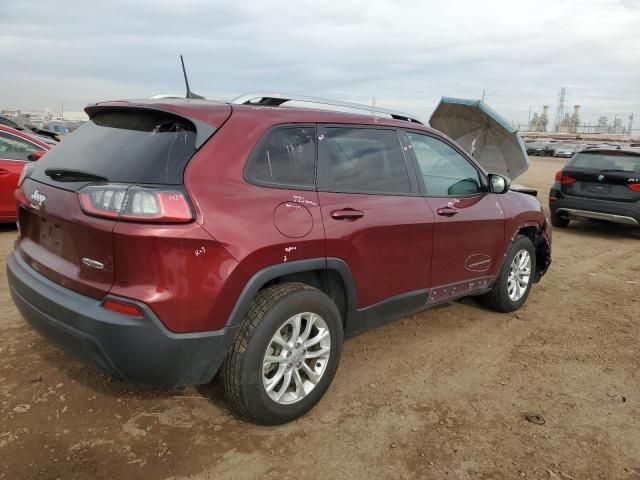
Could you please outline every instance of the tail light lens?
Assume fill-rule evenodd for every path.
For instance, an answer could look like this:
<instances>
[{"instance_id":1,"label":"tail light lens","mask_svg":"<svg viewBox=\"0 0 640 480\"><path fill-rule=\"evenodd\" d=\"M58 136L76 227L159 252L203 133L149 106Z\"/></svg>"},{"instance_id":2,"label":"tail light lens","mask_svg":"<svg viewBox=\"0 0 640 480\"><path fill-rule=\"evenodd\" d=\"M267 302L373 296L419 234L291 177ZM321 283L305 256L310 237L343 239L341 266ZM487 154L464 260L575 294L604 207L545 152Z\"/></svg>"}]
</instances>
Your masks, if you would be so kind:
<instances>
[{"instance_id":1,"label":"tail light lens","mask_svg":"<svg viewBox=\"0 0 640 480\"><path fill-rule=\"evenodd\" d=\"M561 170L557 172L554 179L562 184L569 184L573 183L577 180L576 179L572 177L564 175L562 170Z\"/></svg>"},{"instance_id":2,"label":"tail light lens","mask_svg":"<svg viewBox=\"0 0 640 480\"><path fill-rule=\"evenodd\" d=\"M627 186L630 189L635 192L639 192L640 194L640 183L628 183Z\"/></svg>"},{"instance_id":3,"label":"tail light lens","mask_svg":"<svg viewBox=\"0 0 640 480\"><path fill-rule=\"evenodd\" d=\"M83 211L89 215L106 218L119 219L138 222L161 223L186 223L193 220L193 213L184 193L179 190L114 184L88 186L79 191L79 199Z\"/></svg>"}]
</instances>

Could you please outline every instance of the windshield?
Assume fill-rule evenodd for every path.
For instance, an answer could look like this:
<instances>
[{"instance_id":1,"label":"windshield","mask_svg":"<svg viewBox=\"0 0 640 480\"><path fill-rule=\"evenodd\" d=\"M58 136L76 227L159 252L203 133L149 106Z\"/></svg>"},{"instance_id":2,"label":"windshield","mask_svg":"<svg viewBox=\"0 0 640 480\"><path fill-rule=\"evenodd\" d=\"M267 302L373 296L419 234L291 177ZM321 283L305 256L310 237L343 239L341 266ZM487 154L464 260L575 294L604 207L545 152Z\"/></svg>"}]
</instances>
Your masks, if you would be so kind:
<instances>
[{"instance_id":1,"label":"windshield","mask_svg":"<svg viewBox=\"0 0 640 480\"><path fill-rule=\"evenodd\" d=\"M640 155L636 155L626 152L612 153L614 152L599 153L601 152L593 153L583 152L576 155L572 162L572 166L577 167L602 170L618 170L633 173L640 173Z\"/></svg>"},{"instance_id":2,"label":"windshield","mask_svg":"<svg viewBox=\"0 0 640 480\"><path fill-rule=\"evenodd\" d=\"M37 168L32 177L40 181L48 182L46 171L70 170L105 178L112 182L172 184L182 184L184 168L196 150L195 145L196 133L194 125L186 119L168 113L151 111L133 111L120 110L99 113L59 144L38 162Z\"/></svg>"}]
</instances>

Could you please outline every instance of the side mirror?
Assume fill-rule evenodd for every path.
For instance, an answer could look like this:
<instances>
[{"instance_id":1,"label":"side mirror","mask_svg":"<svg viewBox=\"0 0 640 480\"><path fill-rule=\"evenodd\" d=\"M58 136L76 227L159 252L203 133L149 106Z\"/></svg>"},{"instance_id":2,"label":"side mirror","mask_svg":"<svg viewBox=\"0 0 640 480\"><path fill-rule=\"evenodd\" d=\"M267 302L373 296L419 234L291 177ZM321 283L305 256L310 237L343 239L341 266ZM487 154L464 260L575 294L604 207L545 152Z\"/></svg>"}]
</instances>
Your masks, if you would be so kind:
<instances>
[{"instance_id":1,"label":"side mirror","mask_svg":"<svg viewBox=\"0 0 640 480\"><path fill-rule=\"evenodd\" d=\"M492 193L502 194L507 192L510 186L510 182L507 178L497 174L488 174L489 191Z\"/></svg>"},{"instance_id":2,"label":"side mirror","mask_svg":"<svg viewBox=\"0 0 640 480\"><path fill-rule=\"evenodd\" d=\"M44 151L34 151L28 156L28 160L33 161L39 160L45 153Z\"/></svg>"}]
</instances>

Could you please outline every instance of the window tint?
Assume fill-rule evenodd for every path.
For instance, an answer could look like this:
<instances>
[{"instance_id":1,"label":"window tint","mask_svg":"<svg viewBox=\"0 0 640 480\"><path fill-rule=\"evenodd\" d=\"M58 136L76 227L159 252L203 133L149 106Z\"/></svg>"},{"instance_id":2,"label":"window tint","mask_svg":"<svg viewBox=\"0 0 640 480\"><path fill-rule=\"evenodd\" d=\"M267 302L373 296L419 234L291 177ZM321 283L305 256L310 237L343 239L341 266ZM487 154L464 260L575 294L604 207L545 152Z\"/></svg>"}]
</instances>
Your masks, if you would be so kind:
<instances>
[{"instance_id":1,"label":"window tint","mask_svg":"<svg viewBox=\"0 0 640 480\"><path fill-rule=\"evenodd\" d=\"M38 163L38 167L31 178L47 183L52 180L44 173L47 169L67 169L80 171L107 178L110 182L137 183L182 184L184 168L196 150L195 145L196 133L194 125L184 118L167 113L151 111L122 110L101 112L97 114L52 149Z\"/></svg>"},{"instance_id":2,"label":"window tint","mask_svg":"<svg viewBox=\"0 0 640 480\"><path fill-rule=\"evenodd\" d=\"M18 137L0 131L0 159L24 160L27 161L30 154L37 151L43 151L44 149Z\"/></svg>"},{"instance_id":3,"label":"window tint","mask_svg":"<svg viewBox=\"0 0 640 480\"><path fill-rule=\"evenodd\" d=\"M626 154L623 152L617 153L588 153L586 152L577 154L571 163L571 166L601 170L619 170L634 173L640 173L640 155L636 154Z\"/></svg>"},{"instance_id":4,"label":"window tint","mask_svg":"<svg viewBox=\"0 0 640 480\"><path fill-rule=\"evenodd\" d=\"M319 186L329 190L375 193L410 193L410 184L404 156L395 130L337 127L328 127L320 144L320 162L322 173Z\"/></svg>"},{"instance_id":5,"label":"window tint","mask_svg":"<svg viewBox=\"0 0 640 480\"><path fill-rule=\"evenodd\" d=\"M315 173L315 129L311 127L288 127L279 129L270 134L266 141L250 159L246 174L248 180L260 183L266 183L297 186L313 186Z\"/></svg>"},{"instance_id":6,"label":"window tint","mask_svg":"<svg viewBox=\"0 0 640 480\"><path fill-rule=\"evenodd\" d=\"M461 154L445 143L433 137L411 132L407 132L417 159L420 172L428 195L439 196L456 196L473 194L482 190L479 173Z\"/></svg>"}]
</instances>

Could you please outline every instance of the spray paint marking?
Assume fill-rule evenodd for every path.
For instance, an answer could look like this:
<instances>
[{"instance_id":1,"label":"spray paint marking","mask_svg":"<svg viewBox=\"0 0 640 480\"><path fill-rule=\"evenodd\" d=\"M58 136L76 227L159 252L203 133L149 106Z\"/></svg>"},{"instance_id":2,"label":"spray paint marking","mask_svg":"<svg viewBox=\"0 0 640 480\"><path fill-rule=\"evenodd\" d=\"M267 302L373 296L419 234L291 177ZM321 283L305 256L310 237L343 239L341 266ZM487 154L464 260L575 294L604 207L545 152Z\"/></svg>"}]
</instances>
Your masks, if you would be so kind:
<instances>
[{"instance_id":1,"label":"spray paint marking","mask_svg":"<svg viewBox=\"0 0 640 480\"><path fill-rule=\"evenodd\" d=\"M317 206L317 203L310 200L308 200L303 196L297 195L293 195L293 201L304 205Z\"/></svg>"}]
</instances>

